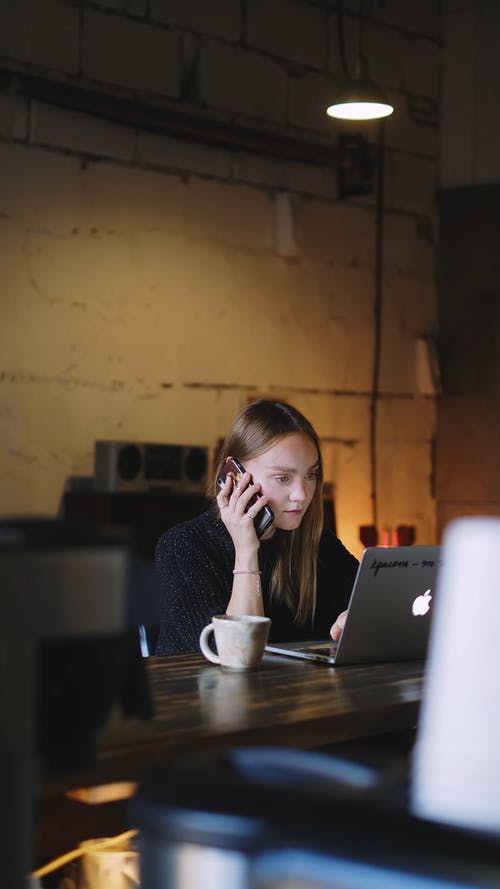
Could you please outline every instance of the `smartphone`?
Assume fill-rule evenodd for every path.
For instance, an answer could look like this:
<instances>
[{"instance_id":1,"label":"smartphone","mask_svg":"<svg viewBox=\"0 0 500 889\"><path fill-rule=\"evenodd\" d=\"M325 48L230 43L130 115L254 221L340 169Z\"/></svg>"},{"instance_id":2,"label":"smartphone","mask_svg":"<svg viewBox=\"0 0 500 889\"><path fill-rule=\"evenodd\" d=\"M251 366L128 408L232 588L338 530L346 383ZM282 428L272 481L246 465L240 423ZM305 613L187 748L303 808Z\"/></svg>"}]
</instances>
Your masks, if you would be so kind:
<instances>
[{"instance_id":1,"label":"smartphone","mask_svg":"<svg viewBox=\"0 0 500 889\"><path fill-rule=\"evenodd\" d=\"M253 519L256 533L258 538L261 538L266 531L274 521L274 515L270 507L266 503ZM234 458L229 458L224 464L217 479L217 484L220 489L225 483L228 474L231 473L236 479L245 473L244 467ZM259 499L258 495L254 495L249 502L245 511L257 503Z\"/></svg>"}]
</instances>

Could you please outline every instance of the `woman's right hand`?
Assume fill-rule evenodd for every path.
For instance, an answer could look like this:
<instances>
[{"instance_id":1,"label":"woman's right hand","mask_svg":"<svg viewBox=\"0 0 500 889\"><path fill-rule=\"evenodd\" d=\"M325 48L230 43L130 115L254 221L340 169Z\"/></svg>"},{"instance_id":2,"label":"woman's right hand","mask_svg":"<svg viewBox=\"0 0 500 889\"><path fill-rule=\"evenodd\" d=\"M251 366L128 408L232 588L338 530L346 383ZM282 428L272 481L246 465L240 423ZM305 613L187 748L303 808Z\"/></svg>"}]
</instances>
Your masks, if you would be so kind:
<instances>
[{"instance_id":1,"label":"woman's right hand","mask_svg":"<svg viewBox=\"0 0 500 889\"><path fill-rule=\"evenodd\" d=\"M347 616L347 609L339 614L335 622L331 627L330 632L331 638L335 641L339 640L344 628Z\"/></svg>"},{"instance_id":2,"label":"woman's right hand","mask_svg":"<svg viewBox=\"0 0 500 889\"><path fill-rule=\"evenodd\" d=\"M237 553L256 551L260 545L255 529L253 519L268 500L265 496L259 497L259 502L252 507L246 512L249 503L253 496L260 491L260 484L252 482L250 474L246 471L237 481L232 474L228 474L224 485L217 495L217 502L220 512L220 516L232 539Z\"/></svg>"}]
</instances>

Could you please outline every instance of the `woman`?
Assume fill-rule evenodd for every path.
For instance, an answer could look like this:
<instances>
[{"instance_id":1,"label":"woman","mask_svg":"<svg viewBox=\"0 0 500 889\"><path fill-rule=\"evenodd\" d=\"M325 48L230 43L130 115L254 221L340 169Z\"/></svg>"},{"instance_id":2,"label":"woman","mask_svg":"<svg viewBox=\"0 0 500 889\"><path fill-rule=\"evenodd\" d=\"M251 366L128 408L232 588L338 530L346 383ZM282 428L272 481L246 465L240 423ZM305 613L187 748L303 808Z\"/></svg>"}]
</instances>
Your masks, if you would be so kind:
<instances>
[{"instance_id":1,"label":"woman","mask_svg":"<svg viewBox=\"0 0 500 889\"><path fill-rule=\"evenodd\" d=\"M200 631L218 613L268 615L272 620L270 638L276 641L339 638L358 563L330 530L323 528L322 463L318 436L309 421L291 405L279 401L259 400L245 407L236 418L223 446L214 484L216 502L207 512L164 533L157 543L155 565L162 589L161 622L156 654L198 651ZM265 504L271 507L275 520L259 540L253 519ZM216 481L228 457L236 457L247 471L242 475L228 474L221 489ZM259 503L250 504L256 494Z\"/></svg>"}]
</instances>

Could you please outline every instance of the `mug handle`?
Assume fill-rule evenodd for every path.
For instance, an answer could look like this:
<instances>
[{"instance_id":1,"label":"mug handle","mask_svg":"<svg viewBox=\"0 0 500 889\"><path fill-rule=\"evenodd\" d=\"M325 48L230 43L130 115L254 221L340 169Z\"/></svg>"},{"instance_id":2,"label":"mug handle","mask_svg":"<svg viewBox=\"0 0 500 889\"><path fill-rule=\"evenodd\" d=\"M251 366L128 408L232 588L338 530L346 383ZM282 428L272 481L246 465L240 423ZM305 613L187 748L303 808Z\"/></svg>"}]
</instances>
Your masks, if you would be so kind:
<instances>
[{"instance_id":1,"label":"mug handle","mask_svg":"<svg viewBox=\"0 0 500 889\"><path fill-rule=\"evenodd\" d=\"M214 633L214 627L213 623L208 624L210 625L205 626L201 633L199 642L201 650L203 654L207 659L213 663L220 665L220 659L218 655L214 654L212 650L209 648L207 640L210 633Z\"/></svg>"}]
</instances>

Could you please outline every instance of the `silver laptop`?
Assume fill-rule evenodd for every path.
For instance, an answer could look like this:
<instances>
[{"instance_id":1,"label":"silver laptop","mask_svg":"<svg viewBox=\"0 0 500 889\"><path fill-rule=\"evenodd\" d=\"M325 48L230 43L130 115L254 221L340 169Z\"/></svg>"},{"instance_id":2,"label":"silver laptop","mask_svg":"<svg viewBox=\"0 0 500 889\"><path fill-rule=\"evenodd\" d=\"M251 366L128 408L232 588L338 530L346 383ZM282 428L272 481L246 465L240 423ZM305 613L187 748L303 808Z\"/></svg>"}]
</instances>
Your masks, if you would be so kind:
<instances>
[{"instance_id":1,"label":"silver laptop","mask_svg":"<svg viewBox=\"0 0 500 889\"><path fill-rule=\"evenodd\" d=\"M413 545L404 547L369 547L364 551L352 589L345 626L338 644L328 640L285 643L270 643L265 647L268 652L335 665L371 663L425 658L429 633L437 571L440 564L440 546Z\"/></svg>"}]
</instances>

